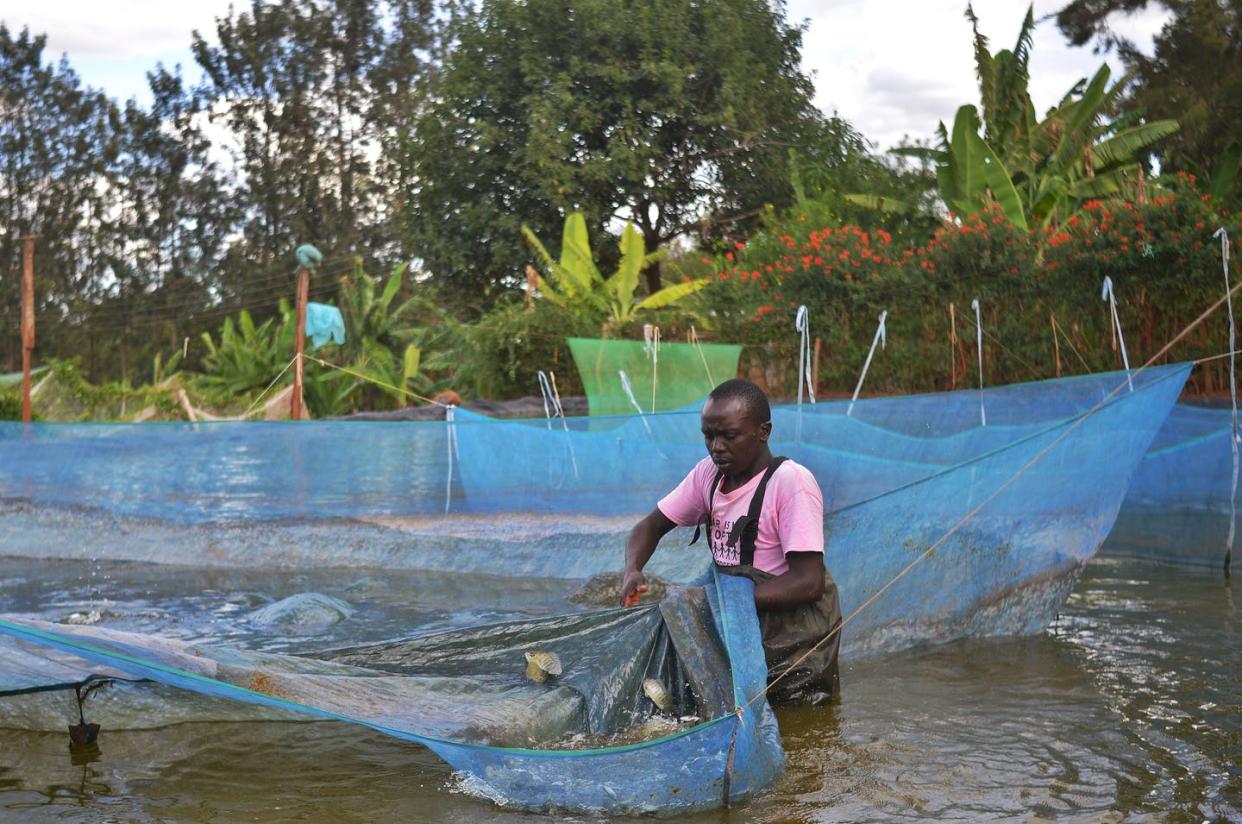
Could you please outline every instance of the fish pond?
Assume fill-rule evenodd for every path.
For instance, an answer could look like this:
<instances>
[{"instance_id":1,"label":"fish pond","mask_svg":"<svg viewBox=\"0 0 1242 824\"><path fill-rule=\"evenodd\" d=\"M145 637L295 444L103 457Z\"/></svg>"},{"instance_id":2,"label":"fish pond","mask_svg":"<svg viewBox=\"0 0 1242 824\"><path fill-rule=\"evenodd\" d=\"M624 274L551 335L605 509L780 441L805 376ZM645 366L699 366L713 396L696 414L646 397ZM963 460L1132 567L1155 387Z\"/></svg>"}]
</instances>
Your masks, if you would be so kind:
<instances>
[{"instance_id":1,"label":"fish pond","mask_svg":"<svg viewBox=\"0 0 1242 824\"><path fill-rule=\"evenodd\" d=\"M693 817L697 821L811 822L944 820L1221 821L1242 819L1242 615L1231 582L1219 574L1100 558L1089 565L1064 610L1046 632L1030 638L968 641L843 661L843 700L832 707L780 709L778 713L788 763L784 775L766 794L731 809ZM87 699L87 719L104 725L97 752L71 754L64 725L76 720L73 695L62 691L7 698L0 702L0 821L539 821L547 816L505 810L477 796L429 751L364 729L334 722L256 720L249 709L149 685L117 685ZM35 618L228 643L275 652L295 652L398 635L412 627L440 629L583 609L570 598L581 581L332 570L307 572L182 569L141 564L0 559L0 611Z\"/></svg>"}]
</instances>

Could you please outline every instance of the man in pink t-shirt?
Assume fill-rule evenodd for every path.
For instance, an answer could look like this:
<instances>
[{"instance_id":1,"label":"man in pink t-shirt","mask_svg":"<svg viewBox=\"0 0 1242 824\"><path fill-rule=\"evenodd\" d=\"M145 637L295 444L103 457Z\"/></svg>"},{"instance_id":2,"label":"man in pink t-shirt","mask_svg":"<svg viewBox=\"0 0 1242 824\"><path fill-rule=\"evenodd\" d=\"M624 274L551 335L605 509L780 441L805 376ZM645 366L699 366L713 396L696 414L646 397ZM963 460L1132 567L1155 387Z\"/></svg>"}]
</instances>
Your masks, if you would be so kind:
<instances>
[{"instance_id":1,"label":"man in pink t-shirt","mask_svg":"<svg viewBox=\"0 0 1242 824\"><path fill-rule=\"evenodd\" d=\"M745 576L755 581L755 596L774 699L820 703L839 693L838 658L841 616L836 588L823 563L823 497L812 472L790 460L773 457L768 445L772 427L768 398L759 387L749 381L733 379L713 389L701 413L701 427L709 455L629 533L621 603L632 606L646 586L642 570L663 536L677 526L706 526L708 545L720 572Z\"/></svg>"}]
</instances>

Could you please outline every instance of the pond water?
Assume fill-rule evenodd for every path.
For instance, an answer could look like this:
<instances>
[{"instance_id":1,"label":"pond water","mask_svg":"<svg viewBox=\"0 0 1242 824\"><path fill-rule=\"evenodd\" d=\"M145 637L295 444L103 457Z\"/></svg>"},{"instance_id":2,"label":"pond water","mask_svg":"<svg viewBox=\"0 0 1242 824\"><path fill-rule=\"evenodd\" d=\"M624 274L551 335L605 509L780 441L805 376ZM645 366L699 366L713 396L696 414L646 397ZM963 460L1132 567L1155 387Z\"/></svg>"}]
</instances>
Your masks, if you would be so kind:
<instances>
[{"instance_id":1,"label":"pond water","mask_svg":"<svg viewBox=\"0 0 1242 824\"><path fill-rule=\"evenodd\" d=\"M1231 582L1218 574L1100 559L1089 566L1061 616L1043 635L1021 639L965 642L843 662L843 701L829 708L782 709L778 713L788 760L785 775L767 794L732 809L698 816L695 821L779 822L1007 820L1158 821L1242 820L1242 617ZM202 700L159 687L115 687L89 699L87 713L105 725L98 753L83 758L70 754L64 729L74 700L63 693L0 701L0 820L38 821L541 821L545 816L505 811L464 792L446 766L422 748L342 723L258 721L195 721ZM138 565L0 560L0 611L53 620L99 620L102 626L190 638L209 637L281 652L397 634L411 626L443 627L575 609L566 582L342 570L306 573L182 570ZM338 623L318 626L313 637L258 624L254 613L277 598L313 590L347 601L356 612Z\"/></svg>"}]
</instances>

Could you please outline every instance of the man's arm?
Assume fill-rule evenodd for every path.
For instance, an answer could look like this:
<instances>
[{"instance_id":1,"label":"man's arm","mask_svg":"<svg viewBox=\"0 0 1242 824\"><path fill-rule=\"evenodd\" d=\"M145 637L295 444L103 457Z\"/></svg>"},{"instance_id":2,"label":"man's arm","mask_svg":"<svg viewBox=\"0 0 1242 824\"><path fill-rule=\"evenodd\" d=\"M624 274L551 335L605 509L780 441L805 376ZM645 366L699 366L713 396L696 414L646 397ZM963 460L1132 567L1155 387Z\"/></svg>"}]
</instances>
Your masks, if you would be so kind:
<instances>
[{"instance_id":1,"label":"man's arm","mask_svg":"<svg viewBox=\"0 0 1242 824\"><path fill-rule=\"evenodd\" d=\"M621 590L621 604L626 606L626 600L646 586L642 570L653 554L661 538L674 528L676 524L656 508L639 522L631 531L626 543L626 561Z\"/></svg>"},{"instance_id":2,"label":"man's arm","mask_svg":"<svg viewBox=\"0 0 1242 824\"><path fill-rule=\"evenodd\" d=\"M757 584L754 591L756 607L765 610L786 609L814 602L824 593L824 562L822 553L809 551L801 552L794 551L785 555L790 569L781 575Z\"/></svg>"}]
</instances>

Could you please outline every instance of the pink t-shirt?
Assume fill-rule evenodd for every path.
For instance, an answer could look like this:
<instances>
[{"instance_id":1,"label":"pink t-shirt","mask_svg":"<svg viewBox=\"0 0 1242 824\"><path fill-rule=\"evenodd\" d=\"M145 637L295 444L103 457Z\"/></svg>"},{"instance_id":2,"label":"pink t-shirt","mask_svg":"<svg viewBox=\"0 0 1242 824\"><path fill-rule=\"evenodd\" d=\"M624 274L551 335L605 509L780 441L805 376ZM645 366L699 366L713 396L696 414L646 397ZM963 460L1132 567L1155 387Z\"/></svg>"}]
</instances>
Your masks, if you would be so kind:
<instances>
[{"instance_id":1,"label":"pink t-shirt","mask_svg":"<svg viewBox=\"0 0 1242 824\"><path fill-rule=\"evenodd\" d=\"M805 551L823 553L823 502L820 488L810 470L788 459L774 473L767 486L761 511L755 548L754 567L777 576L789 570L785 553ZM739 488L726 493L717 488L711 504L713 522L708 534L709 544L717 563L727 566L739 564L740 542L730 549L726 544L734 523L748 513L751 499L765 472L760 472ZM709 457L697 464L681 483L658 503L659 510L677 525L688 526L702 523L707 513L709 489L718 471Z\"/></svg>"}]
</instances>

